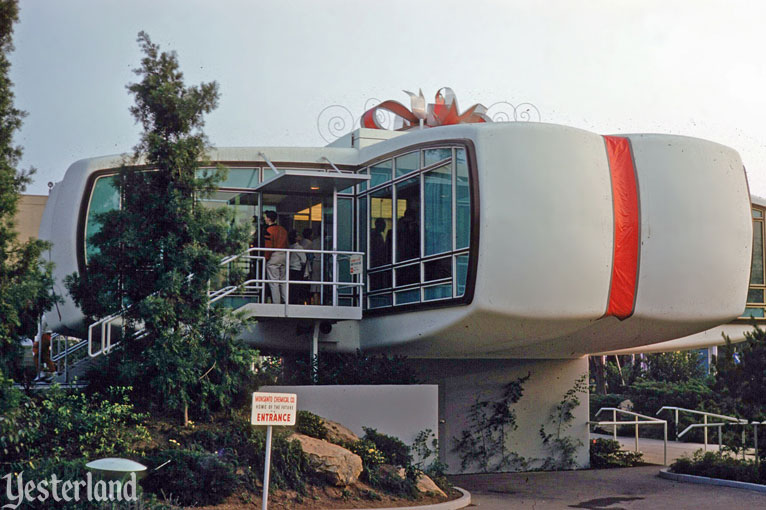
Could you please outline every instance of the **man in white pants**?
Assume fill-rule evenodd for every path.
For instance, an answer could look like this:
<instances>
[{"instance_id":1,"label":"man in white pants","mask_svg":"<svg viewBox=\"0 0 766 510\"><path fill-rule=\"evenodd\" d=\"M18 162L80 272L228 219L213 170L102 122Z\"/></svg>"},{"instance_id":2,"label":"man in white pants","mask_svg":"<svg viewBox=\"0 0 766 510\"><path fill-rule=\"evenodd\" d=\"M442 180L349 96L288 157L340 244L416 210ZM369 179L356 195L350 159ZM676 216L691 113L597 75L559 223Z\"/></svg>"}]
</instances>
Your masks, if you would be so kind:
<instances>
[{"instance_id":1,"label":"man in white pants","mask_svg":"<svg viewBox=\"0 0 766 510\"><path fill-rule=\"evenodd\" d=\"M275 211L267 211L264 215L264 220L267 226L266 230L264 248L288 248L288 235L286 230L281 226L276 223L278 217ZM286 253L278 251L265 251L267 279L272 280L285 280L286 274ZM273 304L281 304L284 296L285 283L269 283Z\"/></svg>"}]
</instances>

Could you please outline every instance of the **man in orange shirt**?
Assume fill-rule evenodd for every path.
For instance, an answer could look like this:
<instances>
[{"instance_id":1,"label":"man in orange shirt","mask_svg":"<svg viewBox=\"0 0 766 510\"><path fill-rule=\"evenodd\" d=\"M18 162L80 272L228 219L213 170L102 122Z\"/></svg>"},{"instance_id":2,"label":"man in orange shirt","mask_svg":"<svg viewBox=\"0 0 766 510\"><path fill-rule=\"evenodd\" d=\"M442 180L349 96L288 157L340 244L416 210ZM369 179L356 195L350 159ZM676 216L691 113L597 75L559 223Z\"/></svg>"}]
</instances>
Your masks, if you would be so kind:
<instances>
[{"instance_id":1,"label":"man in orange shirt","mask_svg":"<svg viewBox=\"0 0 766 510\"><path fill-rule=\"evenodd\" d=\"M288 247L288 234L286 229L276 223L278 217L275 211L267 211L264 215L264 220L267 226L264 238L264 248L280 248L284 249ZM266 251L265 253L267 278L271 280L285 280L286 276L286 267L285 269L286 256L285 252L275 251ZM276 304L281 303L284 295L285 283L270 283L269 286L272 297L272 302Z\"/></svg>"},{"instance_id":2,"label":"man in orange shirt","mask_svg":"<svg viewBox=\"0 0 766 510\"><path fill-rule=\"evenodd\" d=\"M55 375L56 371L56 366L50 356L52 335L50 331L47 331L42 334L40 342L35 341L33 345L33 353L37 375L36 380L47 380L51 376L46 376L41 373L39 364L41 360L45 364L50 372Z\"/></svg>"}]
</instances>

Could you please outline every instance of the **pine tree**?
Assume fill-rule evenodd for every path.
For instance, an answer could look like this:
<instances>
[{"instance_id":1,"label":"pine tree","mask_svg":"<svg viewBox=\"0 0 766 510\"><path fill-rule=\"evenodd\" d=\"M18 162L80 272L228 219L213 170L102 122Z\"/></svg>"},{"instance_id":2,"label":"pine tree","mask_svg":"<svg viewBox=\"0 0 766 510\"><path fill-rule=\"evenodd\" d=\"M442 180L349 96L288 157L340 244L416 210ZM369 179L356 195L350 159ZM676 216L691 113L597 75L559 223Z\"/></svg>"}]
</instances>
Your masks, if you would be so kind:
<instances>
[{"instance_id":1,"label":"pine tree","mask_svg":"<svg viewBox=\"0 0 766 510\"><path fill-rule=\"evenodd\" d=\"M31 240L24 243L19 242L14 221L21 193L31 181L34 170L22 171L17 169L22 155L22 148L13 144L14 134L21 126L25 113L14 106L13 85L9 77L10 69L9 55L14 49L12 40L13 28L19 13L17 0L0 0L0 374L11 374L18 360L19 338L34 336L40 315L53 304L55 299L52 293L52 266L41 261L41 254L50 245L38 240Z\"/></svg>"},{"instance_id":2,"label":"pine tree","mask_svg":"<svg viewBox=\"0 0 766 510\"><path fill-rule=\"evenodd\" d=\"M243 251L248 233L233 226L225 210L202 207L198 200L213 192L226 170L202 171L209 146L203 131L204 116L216 107L219 95L216 82L186 87L175 52L164 52L142 31L137 38L144 55L140 68L134 70L141 80L126 87L136 100L130 112L144 129L132 158L121 170L117 181L122 197L121 209L100 215L102 229L91 239L98 252L89 258L86 274L69 277L70 292L85 314L95 319L127 307L126 321L133 330L143 329L144 334L128 338L118 350L109 355L105 376L115 384L133 386L139 399L150 408L186 413L187 408L199 416L230 405L239 393L247 390L254 353L235 339L239 325L235 318L218 308L208 306L208 282L218 274L221 257Z\"/></svg>"}]
</instances>

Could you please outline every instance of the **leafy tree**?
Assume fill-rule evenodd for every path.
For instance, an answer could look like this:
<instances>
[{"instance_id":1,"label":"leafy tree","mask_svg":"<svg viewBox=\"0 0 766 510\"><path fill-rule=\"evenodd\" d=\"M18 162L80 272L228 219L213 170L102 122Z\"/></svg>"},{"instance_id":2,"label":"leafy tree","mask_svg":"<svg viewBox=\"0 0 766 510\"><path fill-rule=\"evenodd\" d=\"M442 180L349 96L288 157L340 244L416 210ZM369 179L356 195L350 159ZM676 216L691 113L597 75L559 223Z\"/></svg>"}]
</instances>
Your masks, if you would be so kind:
<instances>
[{"instance_id":1,"label":"leafy tree","mask_svg":"<svg viewBox=\"0 0 766 510\"><path fill-rule=\"evenodd\" d=\"M239 393L247 390L255 353L235 339L240 322L222 309L208 306L207 283L218 274L221 257L244 250L248 233L234 226L225 210L203 207L198 200L215 192L216 182L224 177L225 168L202 172L209 146L202 129L205 115L217 107L218 91L216 82L186 87L175 52L162 52L143 31L137 37L144 55L141 65L135 72L141 80L126 87L136 100L130 112L144 129L132 159L126 162L116 179L122 196L121 209L99 215L103 228L91 239L98 252L89 258L87 273L68 277L69 291L87 316L100 318L125 307L128 330L142 330L141 334L128 336L122 347L108 357L105 373L111 383L135 387L136 397L152 408L180 412L188 419L187 409L203 416L216 409L228 407Z\"/></svg>"},{"instance_id":2,"label":"leafy tree","mask_svg":"<svg viewBox=\"0 0 766 510\"><path fill-rule=\"evenodd\" d=\"M41 253L50 245L35 239L24 243L19 243L14 221L20 195L31 181L34 170L22 171L17 169L22 153L22 148L13 144L14 133L20 128L25 113L14 106L14 96L9 76L10 66L9 55L13 48L12 37L14 24L18 19L18 0L0 0L0 373L10 374L18 353L18 338L34 335L40 315L53 304L55 299L52 293L52 266L41 262Z\"/></svg>"},{"instance_id":3,"label":"leafy tree","mask_svg":"<svg viewBox=\"0 0 766 510\"><path fill-rule=\"evenodd\" d=\"M724 412L759 421L766 419L766 331L756 327L752 332L745 332L745 341L735 345L731 343L730 339L726 337L726 345L719 348L719 353L715 360L715 368L716 376L712 388Z\"/></svg>"},{"instance_id":4,"label":"leafy tree","mask_svg":"<svg viewBox=\"0 0 766 510\"><path fill-rule=\"evenodd\" d=\"M701 362L701 355L699 351L693 350L688 351L648 354L645 361L646 367L641 374L643 378L651 380L678 383L682 383L694 379L704 379L706 375L704 367Z\"/></svg>"}]
</instances>

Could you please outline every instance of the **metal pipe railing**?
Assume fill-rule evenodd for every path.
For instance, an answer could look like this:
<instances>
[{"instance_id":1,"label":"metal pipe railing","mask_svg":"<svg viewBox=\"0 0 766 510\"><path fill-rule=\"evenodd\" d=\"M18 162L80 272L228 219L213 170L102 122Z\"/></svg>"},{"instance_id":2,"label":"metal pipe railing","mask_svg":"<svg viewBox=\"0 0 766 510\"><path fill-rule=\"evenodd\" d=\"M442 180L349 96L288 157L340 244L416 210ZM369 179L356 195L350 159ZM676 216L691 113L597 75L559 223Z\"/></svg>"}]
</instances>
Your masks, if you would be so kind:
<instances>
[{"instance_id":1,"label":"metal pipe railing","mask_svg":"<svg viewBox=\"0 0 766 510\"><path fill-rule=\"evenodd\" d=\"M702 411L694 410L672 406L663 406L657 411L656 416L665 411L674 411L675 415L675 424L676 440L680 439L689 431L695 428L703 428L704 432L703 447L704 451L707 451L708 439L708 428L713 427L718 427L718 434L719 452L722 447L722 428L728 423L717 422L709 423L707 418L715 418L731 424L747 424L749 420L740 419L735 417ZM679 425L679 413L695 414L703 416L703 424L692 424L679 433L678 431ZM743 444L744 442L744 430L743 432Z\"/></svg>"},{"instance_id":2,"label":"metal pipe railing","mask_svg":"<svg viewBox=\"0 0 766 510\"><path fill-rule=\"evenodd\" d=\"M338 261L343 258L356 256L363 257L363 252L334 250L313 250L282 248L271 248L253 247L241 253L224 258L219 266L229 266L238 260L247 261L255 261L259 278L249 279L237 285L229 284L207 293L210 304L233 294L242 288L259 293L259 300L261 304L265 303L265 284L285 284L285 316L289 302L289 285L309 285L313 284L333 287L333 305L337 307L338 299L338 288L343 287L363 288L364 283L360 281L360 275L352 275L354 281L338 281L339 267ZM261 252L282 252L286 253L285 272L289 277L289 261L292 253L301 253L323 255L332 255L331 281L317 280L312 280L268 279L265 273L266 260ZM89 326L87 342L83 341L83 346L87 343L89 357L95 357L107 353L119 344L120 340L112 341L112 324L120 321L120 326L124 327L122 320L132 305L117 312L95 322ZM97 328L101 330L96 333L101 343L94 348L94 332ZM362 294L360 290L358 298L358 307L362 307ZM230 280L231 270L227 267L226 280ZM139 336L145 331L141 328L135 332ZM188 275L187 281L192 279L194 275Z\"/></svg>"},{"instance_id":3,"label":"metal pipe railing","mask_svg":"<svg viewBox=\"0 0 766 510\"><path fill-rule=\"evenodd\" d=\"M337 306L338 300L338 288L343 287L363 288L364 283L360 281L359 275L352 275L353 281L342 281L338 279L340 261L355 256L363 257L364 253L355 251L276 248L269 248L253 247L242 253L223 259L222 264L230 264L240 259L249 260L255 260L260 274L260 278L250 278L237 286L229 285L211 292L211 298L217 300L234 293L238 288L253 289L252 284L257 284L256 290L262 291L266 284L285 284L284 306L289 304L290 285L314 285L331 286L333 290L332 300L333 306ZM332 256L331 273L331 280L325 280L320 274L319 279L305 280L289 280L290 257L295 253L315 254L321 256L328 255ZM285 273L289 277L282 279L275 279L267 278L265 274L266 260L264 256L251 254L264 252L285 252ZM261 291L260 302L265 304L265 293ZM362 306L362 297L360 293L358 306Z\"/></svg>"},{"instance_id":4,"label":"metal pipe railing","mask_svg":"<svg viewBox=\"0 0 766 510\"><path fill-rule=\"evenodd\" d=\"M596 415L597 416L604 411L612 411L612 421L597 421L599 422L590 421L587 423L600 426L606 426L611 425L613 428L613 439L617 440L617 426L631 426L635 427L635 451L639 452L639 426L644 425L663 425L664 437L664 442L663 465L667 465L667 420L663 420L618 408L608 407L600 408ZM617 421L617 413L634 417L634 421Z\"/></svg>"}]
</instances>

